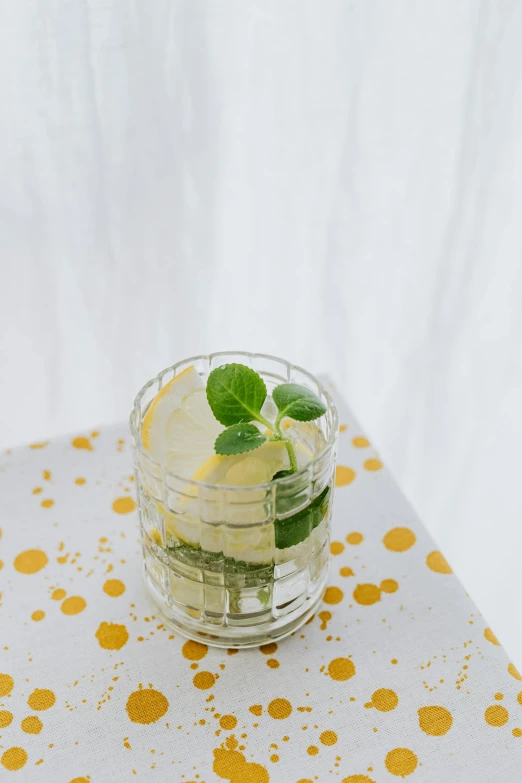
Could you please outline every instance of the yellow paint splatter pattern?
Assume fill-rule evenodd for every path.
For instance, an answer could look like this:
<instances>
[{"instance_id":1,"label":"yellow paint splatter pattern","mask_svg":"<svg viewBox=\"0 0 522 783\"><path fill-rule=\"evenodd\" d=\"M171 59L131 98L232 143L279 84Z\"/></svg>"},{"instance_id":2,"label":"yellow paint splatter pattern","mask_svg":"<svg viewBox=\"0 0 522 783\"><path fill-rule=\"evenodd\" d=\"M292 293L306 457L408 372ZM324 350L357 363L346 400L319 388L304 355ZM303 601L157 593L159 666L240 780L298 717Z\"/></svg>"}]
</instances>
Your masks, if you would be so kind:
<instances>
[{"instance_id":1,"label":"yellow paint splatter pattern","mask_svg":"<svg viewBox=\"0 0 522 783\"><path fill-rule=\"evenodd\" d=\"M132 692L128 698L126 705L126 711L129 718L133 723L146 724L155 723L166 714L169 707L169 703L166 697L160 692L152 688L142 689Z\"/></svg>"}]
</instances>

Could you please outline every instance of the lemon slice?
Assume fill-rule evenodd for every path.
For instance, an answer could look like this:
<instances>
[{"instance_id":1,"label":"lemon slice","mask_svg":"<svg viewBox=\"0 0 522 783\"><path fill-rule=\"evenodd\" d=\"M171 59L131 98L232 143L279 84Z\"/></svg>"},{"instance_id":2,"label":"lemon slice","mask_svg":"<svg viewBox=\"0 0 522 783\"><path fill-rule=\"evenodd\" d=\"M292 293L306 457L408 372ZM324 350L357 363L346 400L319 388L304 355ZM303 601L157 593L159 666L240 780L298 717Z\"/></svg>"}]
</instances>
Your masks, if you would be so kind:
<instances>
[{"instance_id":1,"label":"lemon slice","mask_svg":"<svg viewBox=\"0 0 522 783\"><path fill-rule=\"evenodd\" d=\"M266 442L256 450L249 452L231 456L213 455L203 463L193 475L194 480L201 481L212 484L228 485L238 487L253 486L271 481L274 474L281 469L288 461L287 450L282 442Z\"/></svg>"},{"instance_id":2,"label":"lemon slice","mask_svg":"<svg viewBox=\"0 0 522 783\"><path fill-rule=\"evenodd\" d=\"M266 491L255 486L268 483L277 472L290 467L287 449L281 441L268 441L254 451L231 456L216 455L214 449L215 440L224 427L215 419L207 400L204 382L192 365L172 379L153 399L144 417L142 428L142 442L149 453L175 475L212 485L245 488L239 498L233 490L223 489L218 499L214 490L192 485L171 500L172 505L168 509L155 500L158 510L165 519L165 533L186 544L211 552L223 552L225 556L250 563L269 563L274 550L274 529L268 517L264 502ZM312 432L309 425L293 422L286 432L294 442L299 467L306 465L314 456ZM152 536L158 545L165 546L160 530L154 530ZM226 528L219 524L223 519L227 523Z\"/></svg>"},{"instance_id":3,"label":"lemon slice","mask_svg":"<svg viewBox=\"0 0 522 783\"><path fill-rule=\"evenodd\" d=\"M270 482L275 474L279 471L290 467L287 449L282 441L269 441L253 451L230 456L213 455L203 463L193 475L192 479L212 484L219 484L240 487L247 487ZM311 429L308 425L297 422L293 422L285 428L293 440L299 468L306 466L314 458L314 452L303 436ZM271 430L265 430L265 434L271 435Z\"/></svg>"},{"instance_id":4,"label":"lemon slice","mask_svg":"<svg viewBox=\"0 0 522 783\"><path fill-rule=\"evenodd\" d=\"M267 513L264 502L267 495L266 490L256 488L256 485L268 483L276 472L289 466L288 453L283 442L267 442L254 451L230 456L212 454L193 475L193 479L215 486L224 485L224 489L217 496L214 490L207 490L203 487L196 489L193 496L187 493L180 497L177 512L166 516L166 530L177 539L210 552L223 552L225 556L251 563L265 563L270 561L274 547L274 530ZM225 487L245 488L239 495L233 490ZM208 524L221 522L226 519L226 528L220 525ZM206 522L201 524L202 511Z\"/></svg>"},{"instance_id":5,"label":"lemon slice","mask_svg":"<svg viewBox=\"0 0 522 783\"><path fill-rule=\"evenodd\" d=\"M154 458L163 463L169 471L189 479L199 467L214 454L214 444L217 437L224 428L215 418L207 400L204 382L192 365L170 381L153 399L145 415L142 426L142 441L144 446Z\"/></svg>"}]
</instances>

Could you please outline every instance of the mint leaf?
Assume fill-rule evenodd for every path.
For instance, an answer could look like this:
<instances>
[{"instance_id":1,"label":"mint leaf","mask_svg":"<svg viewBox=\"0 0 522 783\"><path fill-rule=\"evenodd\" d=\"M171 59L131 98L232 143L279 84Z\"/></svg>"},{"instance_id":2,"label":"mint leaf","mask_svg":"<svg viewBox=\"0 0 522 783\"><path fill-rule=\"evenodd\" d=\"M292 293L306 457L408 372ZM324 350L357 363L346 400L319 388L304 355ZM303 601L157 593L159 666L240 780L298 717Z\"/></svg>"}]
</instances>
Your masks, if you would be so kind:
<instances>
[{"instance_id":1,"label":"mint leaf","mask_svg":"<svg viewBox=\"0 0 522 783\"><path fill-rule=\"evenodd\" d=\"M276 519L275 524L275 540L276 548L283 549L293 546L307 539L314 528L318 526L327 514L330 494L330 487L326 486L322 492L305 508L293 515L284 519Z\"/></svg>"},{"instance_id":2,"label":"mint leaf","mask_svg":"<svg viewBox=\"0 0 522 783\"><path fill-rule=\"evenodd\" d=\"M238 423L229 427L218 436L215 442L215 448L216 454L225 455L232 455L247 452L256 449L265 443L268 438L263 434L259 430L255 425L247 423Z\"/></svg>"},{"instance_id":3,"label":"mint leaf","mask_svg":"<svg viewBox=\"0 0 522 783\"><path fill-rule=\"evenodd\" d=\"M277 479L286 477L294 474L292 473L295 473L291 470L285 469L277 472L276 472L272 478L272 481Z\"/></svg>"},{"instance_id":4,"label":"mint leaf","mask_svg":"<svg viewBox=\"0 0 522 783\"><path fill-rule=\"evenodd\" d=\"M271 596L271 591L269 586L258 589L257 596L259 601L265 608L268 607Z\"/></svg>"},{"instance_id":5,"label":"mint leaf","mask_svg":"<svg viewBox=\"0 0 522 783\"><path fill-rule=\"evenodd\" d=\"M272 397L279 410L278 421L285 417L290 417L298 421L304 422L313 420L318 418L326 412L326 408L317 395L306 387L297 384L290 383L278 385L273 391Z\"/></svg>"},{"instance_id":6,"label":"mint leaf","mask_svg":"<svg viewBox=\"0 0 522 783\"><path fill-rule=\"evenodd\" d=\"M227 364L213 370L208 377L206 391L209 404L216 419L222 424L226 426L254 420L259 420L261 408L267 396L267 392L265 384L261 377L252 369L240 364Z\"/></svg>"}]
</instances>

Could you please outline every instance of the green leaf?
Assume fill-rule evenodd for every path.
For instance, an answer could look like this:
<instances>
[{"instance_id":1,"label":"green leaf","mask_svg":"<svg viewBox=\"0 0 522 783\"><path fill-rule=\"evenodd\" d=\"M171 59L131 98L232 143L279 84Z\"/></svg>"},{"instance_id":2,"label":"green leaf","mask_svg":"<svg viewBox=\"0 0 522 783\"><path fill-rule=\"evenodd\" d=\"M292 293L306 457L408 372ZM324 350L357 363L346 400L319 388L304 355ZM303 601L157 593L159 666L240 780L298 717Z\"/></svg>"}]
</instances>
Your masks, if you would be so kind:
<instances>
[{"instance_id":1,"label":"green leaf","mask_svg":"<svg viewBox=\"0 0 522 783\"><path fill-rule=\"evenodd\" d=\"M268 555L269 562L252 564L224 556L222 552L212 552L180 542L167 532L168 553L170 557L187 565L215 573L224 574L227 586L232 587L263 587L273 579L273 565L270 561L270 555Z\"/></svg>"},{"instance_id":2,"label":"green leaf","mask_svg":"<svg viewBox=\"0 0 522 783\"><path fill-rule=\"evenodd\" d=\"M259 375L252 369L240 364L227 364L213 370L208 377L206 389L208 402L216 419L225 426L251 421L258 418L267 394L265 383Z\"/></svg>"},{"instance_id":3,"label":"green leaf","mask_svg":"<svg viewBox=\"0 0 522 783\"><path fill-rule=\"evenodd\" d=\"M258 590L257 595L258 600L264 607L268 607L270 601L271 595L271 591L269 585Z\"/></svg>"},{"instance_id":4,"label":"green leaf","mask_svg":"<svg viewBox=\"0 0 522 783\"><path fill-rule=\"evenodd\" d=\"M272 476L272 481L277 479L282 478L293 475L294 471L286 469L285 470L281 470L275 473L273 477Z\"/></svg>"},{"instance_id":5,"label":"green leaf","mask_svg":"<svg viewBox=\"0 0 522 783\"><path fill-rule=\"evenodd\" d=\"M297 384L290 383L279 385L273 390L272 397L279 410L278 421L285 417L290 417L295 420L304 422L313 420L318 418L326 412L326 408L317 395L306 387Z\"/></svg>"},{"instance_id":6,"label":"green leaf","mask_svg":"<svg viewBox=\"0 0 522 783\"><path fill-rule=\"evenodd\" d=\"M305 540L311 533L314 528L317 527L327 514L329 501L330 487L326 486L322 492L305 508L293 515L284 519L277 519L275 522L275 544L278 549L283 549L297 544Z\"/></svg>"},{"instance_id":7,"label":"green leaf","mask_svg":"<svg viewBox=\"0 0 522 783\"><path fill-rule=\"evenodd\" d=\"M268 440L267 436L261 433L255 425L247 423L239 423L229 427L218 436L215 442L215 448L216 454L225 455L232 455L247 452L256 449Z\"/></svg>"}]
</instances>

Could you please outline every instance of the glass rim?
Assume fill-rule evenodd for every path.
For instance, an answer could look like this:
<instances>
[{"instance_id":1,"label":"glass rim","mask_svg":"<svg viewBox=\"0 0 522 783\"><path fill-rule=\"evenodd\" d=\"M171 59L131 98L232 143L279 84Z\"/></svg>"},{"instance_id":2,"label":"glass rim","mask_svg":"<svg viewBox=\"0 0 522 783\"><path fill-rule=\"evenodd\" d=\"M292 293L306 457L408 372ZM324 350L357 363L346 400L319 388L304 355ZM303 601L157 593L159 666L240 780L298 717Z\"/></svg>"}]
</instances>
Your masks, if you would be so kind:
<instances>
[{"instance_id":1,"label":"glass rim","mask_svg":"<svg viewBox=\"0 0 522 783\"><path fill-rule=\"evenodd\" d=\"M156 466L164 477L168 476L176 481L206 489L233 491L239 494L250 492L254 489L267 489L290 485L295 481L305 476L327 454L334 449L338 434L339 426L339 418L337 408L331 395L320 380L307 370L280 357L263 353L254 353L243 351L221 351L208 354L201 354L186 358L162 370L154 377L144 384L135 397L129 420L134 449L144 456L146 460ZM136 414L141 415L141 400L148 390L157 382L162 386L164 376L168 373L176 371L180 366L195 363L199 360L211 360L217 357L231 355L260 358L284 363L289 368L305 375L317 386L327 403L327 411L331 413L333 418L330 432L324 446L306 465L290 475L262 483L241 487L230 485L210 483L185 477L166 469L163 463L154 458L143 445L141 434L141 427L137 429L134 421Z\"/></svg>"}]
</instances>

